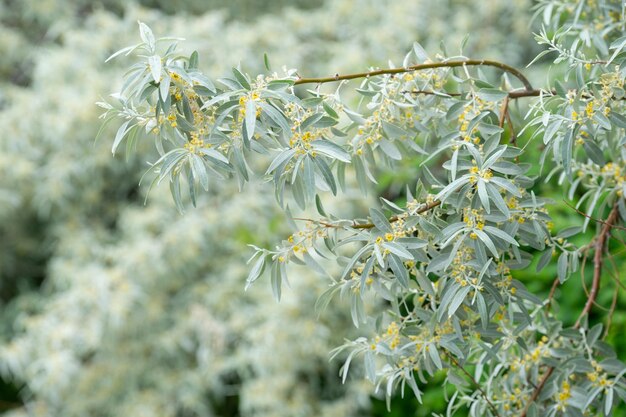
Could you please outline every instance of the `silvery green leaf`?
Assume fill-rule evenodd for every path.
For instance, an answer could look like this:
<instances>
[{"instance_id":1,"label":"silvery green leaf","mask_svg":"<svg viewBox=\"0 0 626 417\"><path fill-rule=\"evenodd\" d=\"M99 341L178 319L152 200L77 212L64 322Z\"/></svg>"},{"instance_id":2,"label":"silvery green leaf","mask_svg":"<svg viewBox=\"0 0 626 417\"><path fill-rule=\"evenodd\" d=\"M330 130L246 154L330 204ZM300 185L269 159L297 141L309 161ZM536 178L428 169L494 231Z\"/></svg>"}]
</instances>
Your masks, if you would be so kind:
<instances>
[{"instance_id":1,"label":"silvery green leaf","mask_svg":"<svg viewBox=\"0 0 626 417\"><path fill-rule=\"evenodd\" d=\"M276 79L278 80L273 80L268 83L267 88L274 91L279 90L284 90L294 85L295 81L294 80L286 79Z\"/></svg>"},{"instance_id":2,"label":"silvery green leaf","mask_svg":"<svg viewBox=\"0 0 626 417\"><path fill-rule=\"evenodd\" d=\"M271 281L272 291L274 296L277 301L280 301L281 295L282 280L279 268L279 261L274 261L271 267Z\"/></svg>"},{"instance_id":3,"label":"silvery green leaf","mask_svg":"<svg viewBox=\"0 0 626 417\"><path fill-rule=\"evenodd\" d=\"M410 260L413 260L413 255L406 249L400 245L394 242L384 242L383 247L387 249L392 253L402 258Z\"/></svg>"},{"instance_id":4,"label":"silvery green leaf","mask_svg":"<svg viewBox=\"0 0 626 417\"><path fill-rule=\"evenodd\" d=\"M223 163L223 164L230 165L230 161L221 153L214 149L210 148L200 148L198 150L209 158Z\"/></svg>"},{"instance_id":5,"label":"silvery green leaf","mask_svg":"<svg viewBox=\"0 0 626 417\"><path fill-rule=\"evenodd\" d=\"M396 242L405 248L412 250L416 249L420 249L426 246L428 243L427 241L414 237L408 237L404 238L400 238L396 239Z\"/></svg>"},{"instance_id":6,"label":"silvery green leaf","mask_svg":"<svg viewBox=\"0 0 626 417\"><path fill-rule=\"evenodd\" d=\"M319 316L328 306L332 300L335 294L339 289L340 287L336 286L332 286L322 293L316 301L314 308L318 315Z\"/></svg>"},{"instance_id":7,"label":"silvery green leaf","mask_svg":"<svg viewBox=\"0 0 626 417\"><path fill-rule=\"evenodd\" d=\"M447 309L448 313L448 317L452 317L457 310L463 302L472 288L471 286L466 286L460 288L454 295Z\"/></svg>"},{"instance_id":8,"label":"silvery green leaf","mask_svg":"<svg viewBox=\"0 0 626 417\"><path fill-rule=\"evenodd\" d=\"M303 174L303 183L306 201L311 201L315 194L315 174L313 162L309 156L305 156L303 160L304 167Z\"/></svg>"},{"instance_id":9,"label":"silvery green leaf","mask_svg":"<svg viewBox=\"0 0 626 417\"><path fill-rule=\"evenodd\" d=\"M318 152L322 154L338 160L344 162L348 163L351 161L350 156L343 148L336 144L327 140L323 139L319 139L312 142L311 143L312 148Z\"/></svg>"},{"instance_id":10,"label":"silvery green leaf","mask_svg":"<svg viewBox=\"0 0 626 417\"><path fill-rule=\"evenodd\" d=\"M382 123L383 129L388 139L398 139L403 137L410 138L412 135L402 128L394 124L384 121Z\"/></svg>"},{"instance_id":11,"label":"silvery green leaf","mask_svg":"<svg viewBox=\"0 0 626 417\"><path fill-rule=\"evenodd\" d=\"M428 58L428 54L420 44L414 41L413 46L413 51L417 59L418 63L424 62L429 59Z\"/></svg>"},{"instance_id":12,"label":"silvery green leaf","mask_svg":"<svg viewBox=\"0 0 626 417\"><path fill-rule=\"evenodd\" d=\"M319 264L311 254L307 251L308 252L304 252L302 256L307 266L322 276L327 277L329 276L327 271Z\"/></svg>"},{"instance_id":13,"label":"silvery green leaf","mask_svg":"<svg viewBox=\"0 0 626 417\"><path fill-rule=\"evenodd\" d=\"M487 182L486 187L489 196L491 200L502 213L505 217L510 218L510 212L508 207L501 195L492 184L488 183Z\"/></svg>"},{"instance_id":14,"label":"silvery green leaf","mask_svg":"<svg viewBox=\"0 0 626 417\"><path fill-rule=\"evenodd\" d=\"M185 149L176 148L170 151L166 154L161 157L155 164L155 166L161 165L159 173L159 184L163 179L167 178L172 171L181 161L188 153Z\"/></svg>"},{"instance_id":15,"label":"silvery green leaf","mask_svg":"<svg viewBox=\"0 0 626 417\"><path fill-rule=\"evenodd\" d=\"M394 251L393 253L389 254L387 258L389 263L389 265L392 270L394 275L402 287L409 289L409 276L407 271L402 261Z\"/></svg>"},{"instance_id":16,"label":"silvery green leaf","mask_svg":"<svg viewBox=\"0 0 626 417\"><path fill-rule=\"evenodd\" d=\"M250 272L246 280L245 290L247 290L252 284L255 281L261 276L265 268L266 255L263 253L255 263Z\"/></svg>"},{"instance_id":17,"label":"silvery green leaf","mask_svg":"<svg viewBox=\"0 0 626 417\"><path fill-rule=\"evenodd\" d=\"M480 98L486 101L493 102L501 101L508 96L507 92L496 89L490 88L482 88L476 93Z\"/></svg>"},{"instance_id":18,"label":"silvery green leaf","mask_svg":"<svg viewBox=\"0 0 626 417\"><path fill-rule=\"evenodd\" d=\"M160 82L162 67L161 58L157 55L153 55L148 58L148 61L152 77L156 83Z\"/></svg>"},{"instance_id":19,"label":"silvery green leaf","mask_svg":"<svg viewBox=\"0 0 626 417\"><path fill-rule=\"evenodd\" d=\"M291 185L292 196L298 205L300 209L305 210L307 201L306 191L304 185L304 181L301 176L297 176L294 180Z\"/></svg>"},{"instance_id":20,"label":"silvery green leaf","mask_svg":"<svg viewBox=\"0 0 626 417\"><path fill-rule=\"evenodd\" d=\"M128 125L130 124L131 120L128 120L119 127L114 140L112 147L112 154L115 154L117 148L127 133L129 129L127 129Z\"/></svg>"},{"instance_id":21,"label":"silvery green leaf","mask_svg":"<svg viewBox=\"0 0 626 417\"><path fill-rule=\"evenodd\" d=\"M626 128L626 117L616 112L611 112L609 116L610 122L616 125L617 127L622 128Z\"/></svg>"},{"instance_id":22,"label":"silvery green leaf","mask_svg":"<svg viewBox=\"0 0 626 417\"><path fill-rule=\"evenodd\" d=\"M202 187L205 191L208 191L209 181L208 177L207 170L201 157L197 155L193 154L189 154L188 158L191 166L194 179L199 180Z\"/></svg>"},{"instance_id":23,"label":"silvery green leaf","mask_svg":"<svg viewBox=\"0 0 626 417\"><path fill-rule=\"evenodd\" d=\"M372 250L372 245L365 245L355 253L346 266L345 266L341 276L342 280L346 279L354 268L356 264L363 255L368 251Z\"/></svg>"},{"instance_id":24,"label":"silvery green leaf","mask_svg":"<svg viewBox=\"0 0 626 417\"><path fill-rule=\"evenodd\" d=\"M456 179L458 163L458 153L459 153L458 149L453 152L450 163L450 168L452 182Z\"/></svg>"},{"instance_id":25,"label":"silvery green leaf","mask_svg":"<svg viewBox=\"0 0 626 417\"><path fill-rule=\"evenodd\" d=\"M188 69L196 69L198 66L198 53L197 51L193 51L189 58L188 67Z\"/></svg>"},{"instance_id":26,"label":"silvery green leaf","mask_svg":"<svg viewBox=\"0 0 626 417\"><path fill-rule=\"evenodd\" d=\"M136 44L131 46L126 47L117 51L108 57L105 61L105 63L106 63L118 56L122 54L128 55L129 54L136 49L141 46L142 46L141 42L140 44Z\"/></svg>"},{"instance_id":27,"label":"silvery green leaf","mask_svg":"<svg viewBox=\"0 0 626 417\"><path fill-rule=\"evenodd\" d=\"M247 78L243 73L236 68L232 68L232 71L235 77L238 82L244 89L248 90L252 89Z\"/></svg>"},{"instance_id":28,"label":"silvery green leaf","mask_svg":"<svg viewBox=\"0 0 626 417\"><path fill-rule=\"evenodd\" d=\"M566 239L580 233L583 229L579 226L572 226L561 230L555 237L558 238L562 238Z\"/></svg>"},{"instance_id":29,"label":"silvery green leaf","mask_svg":"<svg viewBox=\"0 0 626 417\"><path fill-rule=\"evenodd\" d=\"M536 271L539 272L551 261L552 257L552 250L553 249L549 248L544 251L544 252L539 259L539 260L537 264Z\"/></svg>"},{"instance_id":30,"label":"silvery green leaf","mask_svg":"<svg viewBox=\"0 0 626 417\"><path fill-rule=\"evenodd\" d=\"M513 185L509 180L503 178L497 177L493 176L495 177L490 178L489 181L499 186L499 187L504 189L513 195L519 198L523 197L522 196L518 188Z\"/></svg>"},{"instance_id":31,"label":"silvery green leaf","mask_svg":"<svg viewBox=\"0 0 626 417\"><path fill-rule=\"evenodd\" d=\"M183 95L182 102L183 112L184 118L185 116L186 121L188 121L190 125L193 125L195 120L194 117L193 113L190 106L189 101L186 95Z\"/></svg>"},{"instance_id":32,"label":"silvery green leaf","mask_svg":"<svg viewBox=\"0 0 626 417\"><path fill-rule=\"evenodd\" d=\"M490 169L496 172L507 175L517 175L521 174L526 171L523 169L529 165L523 164L516 164L506 161L500 161L491 165Z\"/></svg>"},{"instance_id":33,"label":"silvery green leaf","mask_svg":"<svg viewBox=\"0 0 626 417\"><path fill-rule=\"evenodd\" d=\"M182 198L180 188L180 181L179 176L175 176L177 177L171 179L169 183L170 187L170 191L176 206L180 214L184 213L184 207L182 202Z\"/></svg>"},{"instance_id":34,"label":"silvery green leaf","mask_svg":"<svg viewBox=\"0 0 626 417\"><path fill-rule=\"evenodd\" d=\"M477 188L478 194L481 204L485 210L488 215L490 212L490 202L486 187L485 181L481 178L478 178L477 183Z\"/></svg>"},{"instance_id":35,"label":"silvery green leaf","mask_svg":"<svg viewBox=\"0 0 626 417\"><path fill-rule=\"evenodd\" d=\"M558 119L554 121L550 123L549 123L545 130L545 132L543 137L543 141L544 145L549 143L560 128L563 122L563 119ZM548 114L550 113L545 113Z\"/></svg>"},{"instance_id":36,"label":"silvery green leaf","mask_svg":"<svg viewBox=\"0 0 626 417\"><path fill-rule=\"evenodd\" d=\"M562 252L558 259L557 268L558 277L560 282L561 283L562 283L567 279L568 271L568 256L567 252Z\"/></svg>"},{"instance_id":37,"label":"silvery green leaf","mask_svg":"<svg viewBox=\"0 0 626 417\"><path fill-rule=\"evenodd\" d=\"M323 159L319 158L312 158L318 170L322 175L322 177L326 183L330 188L333 195L337 195L337 188L336 184L335 179L329 166Z\"/></svg>"},{"instance_id":38,"label":"silvery green leaf","mask_svg":"<svg viewBox=\"0 0 626 417\"><path fill-rule=\"evenodd\" d=\"M600 147L592 140L586 140L583 144L584 149L590 159L595 163L603 167L606 163L606 160Z\"/></svg>"},{"instance_id":39,"label":"silvery green leaf","mask_svg":"<svg viewBox=\"0 0 626 417\"><path fill-rule=\"evenodd\" d=\"M165 70L165 74L162 79L159 83L159 97L162 102L164 102L169 96L169 89L171 81L171 76Z\"/></svg>"},{"instance_id":40,"label":"silvery green leaf","mask_svg":"<svg viewBox=\"0 0 626 417\"><path fill-rule=\"evenodd\" d=\"M405 212L404 210L394 203L388 200L383 197L379 198L384 208L385 208L391 211L396 214L400 214Z\"/></svg>"},{"instance_id":41,"label":"silvery green leaf","mask_svg":"<svg viewBox=\"0 0 626 417\"><path fill-rule=\"evenodd\" d=\"M142 22L137 22L139 23L140 31L140 36L142 40L148 47L150 51L154 51L156 46L155 38L152 31L147 25Z\"/></svg>"},{"instance_id":42,"label":"silvery green leaf","mask_svg":"<svg viewBox=\"0 0 626 417\"><path fill-rule=\"evenodd\" d=\"M599 324L594 325L587 333L586 339L587 343L590 347L594 347L595 344L598 340L602 332L603 328L602 323L597 323Z\"/></svg>"},{"instance_id":43,"label":"silvery green leaf","mask_svg":"<svg viewBox=\"0 0 626 417\"><path fill-rule=\"evenodd\" d=\"M605 416L609 416L611 415L611 411L613 407L614 390L612 388L608 388L605 392L604 410L604 414Z\"/></svg>"},{"instance_id":44,"label":"silvery green leaf","mask_svg":"<svg viewBox=\"0 0 626 417\"><path fill-rule=\"evenodd\" d=\"M469 182L469 175L465 175L453 181L441 190L435 197L436 200L445 201L450 194L462 186Z\"/></svg>"},{"instance_id":45,"label":"silvery green leaf","mask_svg":"<svg viewBox=\"0 0 626 417\"><path fill-rule=\"evenodd\" d=\"M386 139L383 138L378 141L379 146L386 155L392 159L397 160L401 160L402 156L400 152L396 146L390 141Z\"/></svg>"},{"instance_id":46,"label":"silvery green leaf","mask_svg":"<svg viewBox=\"0 0 626 417\"><path fill-rule=\"evenodd\" d=\"M276 156L266 171L266 174L270 174L278 167L282 164L291 159L295 154L297 150L289 148L283 151Z\"/></svg>"},{"instance_id":47,"label":"silvery green leaf","mask_svg":"<svg viewBox=\"0 0 626 417\"><path fill-rule=\"evenodd\" d=\"M489 315L487 305L484 299L482 294L478 291L476 294L476 301L478 308L479 313L481 320L481 324L483 329L487 329L486 328L489 322Z\"/></svg>"},{"instance_id":48,"label":"silvery green leaf","mask_svg":"<svg viewBox=\"0 0 626 417\"><path fill-rule=\"evenodd\" d=\"M334 119L339 119L339 116L335 110L325 101L323 101L322 104L323 109L325 110L328 115Z\"/></svg>"},{"instance_id":49,"label":"silvery green leaf","mask_svg":"<svg viewBox=\"0 0 626 417\"><path fill-rule=\"evenodd\" d=\"M250 98L246 103L245 126L246 127L245 131L248 140L252 140L254 138L254 134L256 122L256 102Z\"/></svg>"},{"instance_id":50,"label":"silvery green leaf","mask_svg":"<svg viewBox=\"0 0 626 417\"><path fill-rule=\"evenodd\" d=\"M350 307L351 316L354 326L358 328L361 323L365 323L366 319L363 302L361 298L358 294L352 294L351 299L351 309Z\"/></svg>"},{"instance_id":51,"label":"silvery green leaf","mask_svg":"<svg viewBox=\"0 0 626 417\"><path fill-rule=\"evenodd\" d=\"M507 148L506 146L501 146L501 147L491 154L483 163L481 168L484 169L490 169L492 165L496 163L501 156L506 152Z\"/></svg>"},{"instance_id":52,"label":"silvery green leaf","mask_svg":"<svg viewBox=\"0 0 626 417\"><path fill-rule=\"evenodd\" d=\"M561 145L561 149L562 153L561 157L563 166L568 176L572 175L571 174L572 157L574 137L574 131L570 129L566 132Z\"/></svg>"},{"instance_id":53,"label":"silvery green leaf","mask_svg":"<svg viewBox=\"0 0 626 417\"><path fill-rule=\"evenodd\" d=\"M491 226L484 226L484 231L488 232L488 233L509 243L515 246L519 246L519 243L511 236L505 232L495 227Z\"/></svg>"},{"instance_id":54,"label":"silvery green leaf","mask_svg":"<svg viewBox=\"0 0 626 417\"><path fill-rule=\"evenodd\" d=\"M474 232L490 251L494 256L496 258L500 257L499 256L497 250L493 242L486 233L480 230L474 228Z\"/></svg>"},{"instance_id":55,"label":"silvery green leaf","mask_svg":"<svg viewBox=\"0 0 626 417\"><path fill-rule=\"evenodd\" d=\"M324 117L324 113L316 113L308 117L301 123L300 128L303 131L312 126L318 121Z\"/></svg>"},{"instance_id":56,"label":"silvery green leaf","mask_svg":"<svg viewBox=\"0 0 626 417\"><path fill-rule=\"evenodd\" d=\"M370 351L366 351L364 357L365 374L367 379L368 379L372 382L376 382L376 368L374 360L374 354Z\"/></svg>"},{"instance_id":57,"label":"silvery green leaf","mask_svg":"<svg viewBox=\"0 0 626 417\"><path fill-rule=\"evenodd\" d=\"M318 212L321 216L328 217L324 209L320 198L319 195L316 194L315 198L316 208Z\"/></svg>"},{"instance_id":58,"label":"silvery green leaf","mask_svg":"<svg viewBox=\"0 0 626 417\"><path fill-rule=\"evenodd\" d=\"M260 102L259 104L264 114L265 114L281 128L283 135L291 135L291 130L289 122L285 116L278 110L271 105L264 102Z\"/></svg>"},{"instance_id":59,"label":"silvery green leaf","mask_svg":"<svg viewBox=\"0 0 626 417\"><path fill-rule=\"evenodd\" d=\"M430 343L428 352L430 358L433 362L436 368L440 370L443 369L443 365L439 356L439 352L435 344L431 344Z\"/></svg>"},{"instance_id":60,"label":"silvery green leaf","mask_svg":"<svg viewBox=\"0 0 626 417\"><path fill-rule=\"evenodd\" d=\"M390 223L386 216L379 210L375 208L370 208L369 212L371 217L372 221L376 228L382 232L392 232L392 228Z\"/></svg>"}]
</instances>

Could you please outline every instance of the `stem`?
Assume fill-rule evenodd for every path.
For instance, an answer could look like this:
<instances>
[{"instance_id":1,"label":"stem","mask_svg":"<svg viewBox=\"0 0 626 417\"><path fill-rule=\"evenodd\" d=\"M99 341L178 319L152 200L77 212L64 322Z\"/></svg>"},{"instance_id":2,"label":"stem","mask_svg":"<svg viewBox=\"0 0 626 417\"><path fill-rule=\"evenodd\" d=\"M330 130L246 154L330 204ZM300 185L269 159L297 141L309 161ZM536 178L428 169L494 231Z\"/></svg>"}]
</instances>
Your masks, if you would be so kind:
<instances>
[{"instance_id":1,"label":"stem","mask_svg":"<svg viewBox=\"0 0 626 417\"><path fill-rule=\"evenodd\" d=\"M612 209L605 223L604 222L596 244L594 256L594 272L591 290L587 301L573 328L579 328L582 318L590 312L598 293L600 285L603 264L602 260L604 250L612 228L619 217L619 214L617 202Z\"/></svg>"},{"instance_id":2,"label":"stem","mask_svg":"<svg viewBox=\"0 0 626 417\"><path fill-rule=\"evenodd\" d=\"M575 324L573 329L580 329L582 318L589 314L597 296L599 290L603 264L602 260L604 251L612 229L619 218L619 212L617 203L615 203L606 221L602 222L603 226L597 237L595 245L594 262L594 272L592 286L588 299ZM520 417L526 417L529 407L537 398L543 389L547 381L554 371L555 367L549 367L547 371L542 378L539 384L534 391L529 401L526 405Z\"/></svg>"},{"instance_id":3,"label":"stem","mask_svg":"<svg viewBox=\"0 0 626 417\"><path fill-rule=\"evenodd\" d=\"M513 75L523 84L526 91L534 90L529 80L517 69L501 62L489 60L475 60L470 59L459 61L448 61L419 64L407 67L375 70L366 72L342 75L336 74L336 76L315 78L301 78L295 81L296 85L302 84L317 83L317 84L356 79L386 74L394 74L440 68L450 68L468 66L490 66L498 68Z\"/></svg>"},{"instance_id":4,"label":"stem","mask_svg":"<svg viewBox=\"0 0 626 417\"><path fill-rule=\"evenodd\" d=\"M442 350L449 359L453 364L455 366L460 370L469 378L486 401L494 413L494 415L499 417L500 415L496 407L490 400L486 393L476 379L465 369L461 366L457 360L451 354L445 350Z\"/></svg>"}]
</instances>

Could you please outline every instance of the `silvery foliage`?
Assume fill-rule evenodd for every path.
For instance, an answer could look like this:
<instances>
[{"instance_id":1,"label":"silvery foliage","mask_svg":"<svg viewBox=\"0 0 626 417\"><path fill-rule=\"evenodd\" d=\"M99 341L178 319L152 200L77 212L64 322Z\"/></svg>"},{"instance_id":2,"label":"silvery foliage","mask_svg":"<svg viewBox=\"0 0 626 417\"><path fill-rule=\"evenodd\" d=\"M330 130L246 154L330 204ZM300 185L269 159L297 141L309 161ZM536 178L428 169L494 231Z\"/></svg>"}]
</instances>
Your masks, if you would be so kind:
<instances>
[{"instance_id":1,"label":"silvery foliage","mask_svg":"<svg viewBox=\"0 0 626 417\"><path fill-rule=\"evenodd\" d=\"M0 367L4 379L23 385L24 407L5 413L12 416L37 415L175 415L184 411L208 416L216 413L207 396L219 402L237 392L241 415L341 415L361 415L367 410L371 385L355 378L342 388L336 374L337 361L328 364L326 353L344 337L352 337L350 313L341 303L330 304L319 322L309 311L327 282L302 273L279 304L264 293L270 289L260 285L245 293L240 290L248 272L243 251L250 235L262 245L273 232L258 225L276 224L272 194L256 184L240 195L229 182L200 198L198 209L181 218L175 214L165 187L150 193L149 208L141 207L145 194L135 188L143 171L140 164L152 143L138 143L139 157L112 163L107 141L92 142L98 128L94 98L118 85L115 75L125 63L101 65L111 51L133 39L133 21L119 18L119 11L150 22L155 31L181 34L199 51L208 72L220 74L231 57L256 57L266 49L275 63L290 63L316 73L353 68L364 60L375 62L397 54L416 37L431 50L443 34L454 43L473 32L468 47L502 53L515 62L520 51L501 48L505 41L498 33L512 31L521 39L527 23L513 18L524 8L524 1L452 2L454 9L436 7L436 2L403 2L363 0L332 1L318 10L290 10L241 25L219 14L168 16L139 8L131 2L100 2L104 7L85 17L85 2L46 1L0 4L0 34L3 59L0 65L0 120L3 125L0 164L0 224L4 238L0 244L0 282L4 289L34 274L46 276L44 285L35 291L27 287L4 307ZM323 202L331 211L353 211L353 204L336 200ZM16 71L33 81L24 88L12 84ZM239 386L220 376L237 374L242 380ZM115 135L112 122L103 129L102 135ZM440 23L455 18L455 32ZM353 27L369 27L367 32L352 31ZM469 19L469 10L482 19ZM228 343L240 340L236 350ZM311 19L324 24L307 25ZM30 29L20 32L21 22ZM252 216L248 206L258 207Z\"/></svg>"},{"instance_id":2,"label":"silvery foliage","mask_svg":"<svg viewBox=\"0 0 626 417\"><path fill-rule=\"evenodd\" d=\"M123 143L130 153L138 140L152 135L160 156L152 165L153 184L167 183L178 209L184 210L183 192L194 202L200 189L208 190L214 181L235 176L241 188L254 176L262 176L273 183L277 202L292 217L288 206L293 201L301 210L315 206L319 219L305 219L305 224L274 249L255 248L248 280L249 285L267 272L277 299L287 278L287 263L303 264L323 275L327 272L317 261L322 258L332 259L344 268L317 303L322 310L337 293L350 300L353 324L373 323L378 336L353 340L336 350L350 352L341 372L345 381L353 357L362 356L367 377L390 397L394 390L409 388L419 400L421 393L418 383L442 370L457 389L449 399L448 415L465 406L472 415L558 415L611 414L614 406L626 397L625 366L601 339L602 325L566 328L545 308L547 304L511 277L511 270L528 268L532 260L531 250L540 252L539 269L551 261L553 252L560 253L557 263L561 282L578 270L581 250L565 239L581 232L570 228L552 236L546 200L531 191L535 180L527 175L531 164L523 163L525 149L506 142L500 112L514 96L532 90L522 77L523 89L514 89L516 73L508 69L499 86L462 56L432 58L417 43L396 72L354 77L361 80L354 89L359 98L353 100L339 76L316 80L302 79L296 69L252 77L235 67L230 75L213 81L198 69L198 54L182 55L165 39L157 39L146 25L140 24L141 42L114 55L137 52L142 59L128 70L125 84L112 102L102 102L104 121L123 120L112 143L114 154ZM616 206L625 219L622 133L626 123L623 112L624 12L622 5L609 2L545 2L537 4L537 14L546 27L536 37L556 56L564 77L534 99L525 125L544 141L542 160L572 191L581 186L586 192L577 204L587 203L586 216L602 214L607 206ZM325 210L318 195L351 191L353 175L363 193L376 181L380 167L392 167L403 158L419 161L421 177L402 205L384 199L363 218L343 218ZM363 301L371 293L391 306L386 314L369 318ZM249 166L258 155L269 160L262 173L255 173ZM453 63L466 60L459 70L430 63ZM337 81L334 91L315 85ZM418 72L409 67L425 64Z\"/></svg>"}]
</instances>

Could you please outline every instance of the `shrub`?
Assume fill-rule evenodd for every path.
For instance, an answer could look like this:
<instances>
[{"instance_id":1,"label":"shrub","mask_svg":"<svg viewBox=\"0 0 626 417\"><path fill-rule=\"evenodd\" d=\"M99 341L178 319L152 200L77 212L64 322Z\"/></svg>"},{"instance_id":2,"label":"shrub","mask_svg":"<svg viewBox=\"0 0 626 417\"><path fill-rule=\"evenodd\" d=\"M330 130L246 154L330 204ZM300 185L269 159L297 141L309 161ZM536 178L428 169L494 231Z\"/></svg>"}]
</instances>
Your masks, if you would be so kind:
<instances>
[{"instance_id":1,"label":"shrub","mask_svg":"<svg viewBox=\"0 0 626 417\"><path fill-rule=\"evenodd\" d=\"M621 285L611 242L619 239L626 213L624 201L624 81L626 57L623 6L611 1L567 3L544 1L536 5L536 16L545 26L535 37L545 48L533 62L554 58L549 85L537 89L521 71L502 62L443 55L430 56L417 42L399 67L375 68L359 73L306 79L298 69L272 73L266 57L268 73L251 77L235 67L231 75L214 81L199 70L197 52L184 57L140 23L141 42L114 55L138 52L143 59L131 67L122 90L109 102L102 102L104 122L122 120L112 145L114 154L123 141L129 153L143 137L153 136L161 157L152 163L153 184L168 183L176 206L183 212L187 193L193 205L200 189L209 190L212 182L234 176L243 190L251 177L263 177L273 183L275 198L296 230L273 249L254 247L248 285L267 272L275 297L279 300L290 263L303 264L325 276L329 272L318 260L328 259L342 266L317 304L322 311L338 294L349 299L353 324L373 327L376 335L351 341L335 350L350 352L341 372L344 381L354 356L363 357L366 376L390 397L395 389L409 387L418 399L422 395L418 383L442 371L455 388L448 405L449 414L465 406L472 415L610 415L620 400L626 399L626 368L603 338L603 325L588 320L605 278L613 277L615 289ZM361 218L346 218L325 209L320 195L366 193L385 170L408 164L415 174L404 195L393 200L383 198ZM574 273L582 273L591 268L591 289L574 325L566 326L552 312L554 290ZM537 183L554 181L564 189L573 209L583 217L582 225L552 232L549 200L538 193ZM528 291L511 271L543 268L554 261L558 267L553 289L546 300ZM370 293L389 307L384 313L366 313ZM590 229L596 230L584 246L573 241ZM310 207L316 207L316 218L310 218Z\"/></svg>"}]
</instances>

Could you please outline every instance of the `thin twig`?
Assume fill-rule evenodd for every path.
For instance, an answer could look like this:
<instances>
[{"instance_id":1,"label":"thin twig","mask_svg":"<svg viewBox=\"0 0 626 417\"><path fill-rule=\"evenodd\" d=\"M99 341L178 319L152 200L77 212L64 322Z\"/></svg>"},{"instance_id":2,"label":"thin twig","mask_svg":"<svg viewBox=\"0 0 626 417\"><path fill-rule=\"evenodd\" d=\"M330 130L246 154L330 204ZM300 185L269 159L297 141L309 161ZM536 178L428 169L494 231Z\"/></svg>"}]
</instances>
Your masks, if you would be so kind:
<instances>
[{"instance_id":1,"label":"thin twig","mask_svg":"<svg viewBox=\"0 0 626 417\"><path fill-rule=\"evenodd\" d=\"M444 348L443 353L449 358L452 363L468 377L478 390L486 401L496 416L500 416L499 412L495 406L490 400L486 392L482 388L480 384L476 380L467 370L463 368L455 358L448 352Z\"/></svg>"},{"instance_id":2,"label":"thin twig","mask_svg":"<svg viewBox=\"0 0 626 417\"><path fill-rule=\"evenodd\" d=\"M469 59L467 60L436 62L420 64L399 68L382 69L358 73L342 75L337 74L329 77L309 78L301 78L295 81L295 85L315 83L319 84L324 83L363 78L386 74L395 74L439 68L449 68L469 66L490 66L498 68L515 76L524 86L525 90L529 91L534 90L530 81L526 78L522 72L515 68L506 64L497 61L487 60L477 60Z\"/></svg>"},{"instance_id":3,"label":"thin twig","mask_svg":"<svg viewBox=\"0 0 626 417\"><path fill-rule=\"evenodd\" d=\"M499 128L503 128L505 121L506 116L508 112L509 97L508 95L503 99L502 104L499 120Z\"/></svg>"},{"instance_id":4,"label":"thin twig","mask_svg":"<svg viewBox=\"0 0 626 417\"><path fill-rule=\"evenodd\" d=\"M548 298L548 302L546 307L546 311L550 311L551 306L554 295L560 281L558 277L558 276L554 279Z\"/></svg>"},{"instance_id":5,"label":"thin twig","mask_svg":"<svg viewBox=\"0 0 626 417\"><path fill-rule=\"evenodd\" d=\"M443 91L439 92L428 90L404 90L399 93L403 94L422 95L427 95L446 96L455 97L462 96L462 94L460 93L452 93Z\"/></svg>"},{"instance_id":6,"label":"thin twig","mask_svg":"<svg viewBox=\"0 0 626 417\"><path fill-rule=\"evenodd\" d=\"M595 218L583 212L574 206L567 202L567 201L563 200L563 201L566 205L574 210L578 213L589 219L606 226L608 222L600 219ZM621 230L626 231L626 227L624 227L617 225L614 224L609 227Z\"/></svg>"},{"instance_id":7,"label":"thin twig","mask_svg":"<svg viewBox=\"0 0 626 417\"><path fill-rule=\"evenodd\" d=\"M505 114L506 120L510 130L510 142L513 146L517 146L517 137L511 118L507 108L507 113ZM519 162L519 156L515 156L515 162Z\"/></svg>"}]
</instances>

